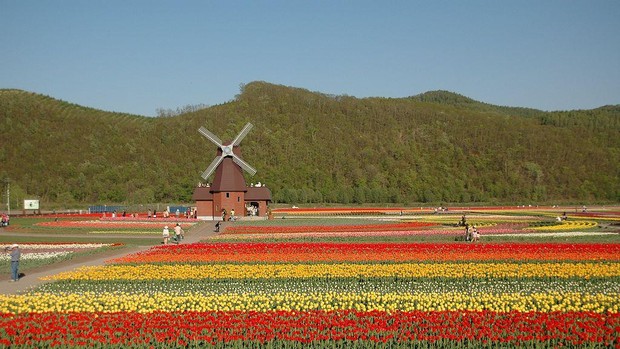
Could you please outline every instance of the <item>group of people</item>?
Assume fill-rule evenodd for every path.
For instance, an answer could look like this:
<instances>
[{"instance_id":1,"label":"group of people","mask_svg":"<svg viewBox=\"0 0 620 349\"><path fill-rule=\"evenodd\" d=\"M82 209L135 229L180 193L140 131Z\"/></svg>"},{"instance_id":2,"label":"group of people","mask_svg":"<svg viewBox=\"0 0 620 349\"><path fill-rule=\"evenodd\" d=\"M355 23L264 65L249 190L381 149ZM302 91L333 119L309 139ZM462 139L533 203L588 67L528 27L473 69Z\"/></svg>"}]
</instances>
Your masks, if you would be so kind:
<instances>
[{"instance_id":1,"label":"group of people","mask_svg":"<svg viewBox=\"0 0 620 349\"><path fill-rule=\"evenodd\" d=\"M464 240L467 241L471 242L475 242L479 241L480 237L480 234L475 225L470 226L467 222L467 219L465 214L463 214L460 221L458 222L457 226L460 226L465 227L465 231Z\"/></svg>"},{"instance_id":2,"label":"group of people","mask_svg":"<svg viewBox=\"0 0 620 349\"><path fill-rule=\"evenodd\" d=\"M164 226L162 236L163 234L163 244L166 245L171 242L174 243L179 244L182 239L183 241L184 237L184 231L178 222L173 229L173 234L172 239L168 226Z\"/></svg>"},{"instance_id":3,"label":"group of people","mask_svg":"<svg viewBox=\"0 0 620 349\"><path fill-rule=\"evenodd\" d=\"M221 213L222 215L222 221L226 221L226 220L230 221L234 221L236 220L235 211L234 209L231 209L230 214L229 216L228 213L226 210L227 209L222 209Z\"/></svg>"},{"instance_id":4,"label":"group of people","mask_svg":"<svg viewBox=\"0 0 620 349\"><path fill-rule=\"evenodd\" d=\"M248 216L257 216L258 214L258 207L253 205L250 205L246 206L246 211Z\"/></svg>"},{"instance_id":5,"label":"group of people","mask_svg":"<svg viewBox=\"0 0 620 349\"><path fill-rule=\"evenodd\" d=\"M560 216L556 217L556 221L559 222L561 222L567 220L568 216L567 218L567 214L565 211L562 216Z\"/></svg>"},{"instance_id":6,"label":"group of people","mask_svg":"<svg viewBox=\"0 0 620 349\"><path fill-rule=\"evenodd\" d=\"M441 207L434 208L434 214L440 213L444 213L448 211L448 208L443 206L439 206Z\"/></svg>"},{"instance_id":7,"label":"group of people","mask_svg":"<svg viewBox=\"0 0 620 349\"><path fill-rule=\"evenodd\" d=\"M10 223L10 218L7 213L3 213L1 217L0 223L0 227L5 227L9 225Z\"/></svg>"},{"instance_id":8,"label":"group of people","mask_svg":"<svg viewBox=\"0 0 620 349\"><path fill-rule=\"evenodd\" d=\"M186 212L182 212L177 208L174 214L176 218L180 218L182 214L185 218L192 218L196 219L197 217L197 209L195 208L191 209L187 209L187 211ZM149 209L147 212L147 218L157 218L157 212L158 211ZM164 210L162 214L163 218L170 218L171 214L169 210L167 209L165 210Z\"/></svg>"},{"instance_id":9,"label":"group of people","mask_svg":"<svg viewBox=\"0 0 620 349\"><path fill-rule=\"evenodd\" d=\"M475 242L479 241L480 237L480 234L475 225L470 227L467 223L465 226L465 241Z\"/></svg>"}]
</instances>

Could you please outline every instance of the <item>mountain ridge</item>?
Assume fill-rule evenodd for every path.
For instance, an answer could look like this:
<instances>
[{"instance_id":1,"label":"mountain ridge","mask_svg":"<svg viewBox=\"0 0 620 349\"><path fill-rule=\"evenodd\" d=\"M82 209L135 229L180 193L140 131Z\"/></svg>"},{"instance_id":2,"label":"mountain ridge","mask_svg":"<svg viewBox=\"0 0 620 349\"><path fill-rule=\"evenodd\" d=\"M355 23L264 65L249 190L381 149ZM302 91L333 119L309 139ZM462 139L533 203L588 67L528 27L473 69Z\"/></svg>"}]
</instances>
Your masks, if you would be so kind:
<instances>
[{"instance_id":1,"label":"mountain ridge","mask_svg":"<svg viewBox=\"0 0 620 349\"><path fill-rule=\"evenodd\" d=\"M212 145L197 133L197 128L204 126L225 140L233 137L248 121L256 125L242 145L244 158L258 170L257 176L246 181L268 183L277 202L312 203L516 202L620 200L620 105L611 105L589 110L548 112L525 108L493 106L449 91L431 91L411 97L397 98L337 96L258 81L242 85L239 94L229 102L168 117L152 117L101 111L30 92L12 89L0 89L0 163L12 165L0 169L0 180L11 179L12 198L36 197L51 203L121 203L188 202L201 173L215 155Z\"/></svg>"}]
</instances>

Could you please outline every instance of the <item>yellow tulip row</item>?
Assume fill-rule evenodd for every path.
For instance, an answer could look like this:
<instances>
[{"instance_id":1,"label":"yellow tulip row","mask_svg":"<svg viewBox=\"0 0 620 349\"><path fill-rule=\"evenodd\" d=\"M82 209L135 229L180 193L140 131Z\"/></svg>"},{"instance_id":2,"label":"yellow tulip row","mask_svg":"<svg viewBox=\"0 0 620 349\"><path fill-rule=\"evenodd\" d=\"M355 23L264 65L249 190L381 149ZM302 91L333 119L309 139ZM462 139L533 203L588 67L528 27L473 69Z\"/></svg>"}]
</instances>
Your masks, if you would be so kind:
<instances>
[{"instance_id":1,"label":"yellow tulip row","mask_svg":"<svg viewBox=\"0 0 620 349\"><path fill-rule=\"evenodd\" d=\"M587 229L591 228L596 227L598 223L594 221L564 221L558 225L548 226L544 226L529 228L527 229L532 230L553 231L568 230Z\"/></svg>"},{"instance_id":2,"label":"yellow tulip row","mask_svg":"<svg viewBox=\"0 0 620 349\"><path fill-rule=\"evenodd\" d=\"M297 293L284 292L275 294L245 293L222 294L218 293L186 293L182 294L156 293L151 295L130 293L77 293L59 294L37 293L14 296L0 295L0 312L11 313L42 312L110 312L129 311L145 313L159 311L232 311L311 310L317 309L324 310L353 309L361 311L377 310L382 311L412 311L416 310L427 311L489 310L499 312L520 311L524 312L533 311L585 311L618 313L620 305L620 294L563 293L555 292L526 295L515 293L492 294L478 293L469 294L457 293L353 293L330 292Z\"/></svg>"},{"instance_id":3,"label":"yellow tulip row","mask_svg":"<svg viewBox=\"0 0 620 349\"><path fill-rule=\"evenodd\" d=\"M507 278L607 278L620 276L620 263L608 262L592 263L588 262L576 263L561 263L557 262L539 263L472 263L416 263L370 264L338 263L334 264L208 264L194 265L186 264L164 265L147 264L139 265L114 265L85 267L43 278L47 280L152 280L189 279L230 279L289 278L336 277L340 278L359 277L365 278L384 277L415 278Z\"/></svg>"}]
</instances>

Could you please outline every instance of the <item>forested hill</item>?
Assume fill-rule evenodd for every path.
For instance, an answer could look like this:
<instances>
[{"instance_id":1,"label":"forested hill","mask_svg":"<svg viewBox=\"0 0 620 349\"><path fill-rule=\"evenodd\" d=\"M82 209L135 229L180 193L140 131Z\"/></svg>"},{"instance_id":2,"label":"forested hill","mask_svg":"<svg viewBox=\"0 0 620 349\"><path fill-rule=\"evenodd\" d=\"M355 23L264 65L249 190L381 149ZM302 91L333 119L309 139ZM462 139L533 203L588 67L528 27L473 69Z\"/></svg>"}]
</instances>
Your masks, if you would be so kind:
<instances>
[{"instance_id":1,"label":"forested hill","mask_svg":"<svg viewBox=\"0 0 620 349\"><path fill-rule=\"evenodd\" d=\"M231 140L248 121L256 125L241 144L244 159L259 171L253 178L245 177L248 182L264 182L272 191L275 201L294 204L315 203L412 203L501 202L518 203L620 201L620 106L606 106L592 110L545 112L531 109L494 106L446 91L436 91L406 98L359 98L329 95L260 82L243 85L235 99L227 103L176 115L154 118L101 111L18 90L0 90L0 181L10 178L12 207L25 198L39 197L43 201L66 204L85 203L117 203L188 202L202 172L216 155L216 147L196 131L203 125L224 140Z\"/></svg>"}]
</instances>

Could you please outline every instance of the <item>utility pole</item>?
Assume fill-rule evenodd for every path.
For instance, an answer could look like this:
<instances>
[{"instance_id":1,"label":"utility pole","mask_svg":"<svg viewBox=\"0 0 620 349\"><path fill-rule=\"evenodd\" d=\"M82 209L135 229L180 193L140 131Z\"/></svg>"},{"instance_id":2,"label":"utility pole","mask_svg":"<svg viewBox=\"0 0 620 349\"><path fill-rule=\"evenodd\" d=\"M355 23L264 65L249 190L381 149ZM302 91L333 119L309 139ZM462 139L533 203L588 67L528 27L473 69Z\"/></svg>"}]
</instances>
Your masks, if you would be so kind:
<instances>
[{"instance_id":1,"label":"utility pole","mask_svg":"<svg viewBox=\"0 0 620 349\"><path fill-rule=\"evenodd\" d=\"M10 181L8 177L5 180L6 184L7 196L7 204L6 202L7 208L7 214L10 215Z\"/></svg>"}]
</instances>

